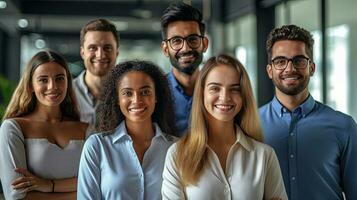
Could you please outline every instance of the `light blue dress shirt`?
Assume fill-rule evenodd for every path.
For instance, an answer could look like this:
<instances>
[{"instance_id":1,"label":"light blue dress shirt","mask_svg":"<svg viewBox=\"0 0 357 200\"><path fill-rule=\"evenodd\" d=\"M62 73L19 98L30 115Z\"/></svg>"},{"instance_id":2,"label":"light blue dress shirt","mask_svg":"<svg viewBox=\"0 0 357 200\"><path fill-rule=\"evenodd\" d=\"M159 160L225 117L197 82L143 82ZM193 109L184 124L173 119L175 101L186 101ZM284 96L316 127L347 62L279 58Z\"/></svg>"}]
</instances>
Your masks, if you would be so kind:
<instances>
[{"instance_id":1,"label":"light blue dress shirt","mask_svg":"<svg viewBox=\"0 0 357 200\"><path fill-rule=\"evenodd\" d=\"M276 97L269 103L260 109L260 114L264 132L265 142L274 148L279 160L285 185L289 199L294 200L300 199L319 200L332 200L343 199L343 191L347 200L357 200L357 127L356 123L350 116L334 110L329 107L314 100L310 95L307 100L291 112L280 104Z\"/></svg>"},{"instance_id":2,"label":"light blue dress shirt","mask_svg":"<svg viewBox=\"0 0 357 200\"><path fill-rule=\"evenodd\" d=\"M181 138L186 132L188 128L192 104L192 96L189 96L185 94L184 88L179 84L174 76L172 69L167 76L172 95L173 103L173 108L175 113L176 129L177 127L178 134Z\"/></svg>"},{"instance_id":3,"label":"light blue dress shirt","mask_svg":"<svg viewBox=\"0 0 357 200\"><path fill-rule=\"evenodd\" d=\"M175 137L162 133L158 125L154 123L155 129L155 135L152 140L150 146L146 151L141 165L133 147L133 142L126 129L124 120L116 129L114 133L110 134L102 133L91 135L85 143L81 156L79 173L78 178L78 183L77 198L81 200L85 199L132 200L157 200L161 198L162 173L164 165L166 153L171 144L175 142Z\"/></svg>"}]
</instances>

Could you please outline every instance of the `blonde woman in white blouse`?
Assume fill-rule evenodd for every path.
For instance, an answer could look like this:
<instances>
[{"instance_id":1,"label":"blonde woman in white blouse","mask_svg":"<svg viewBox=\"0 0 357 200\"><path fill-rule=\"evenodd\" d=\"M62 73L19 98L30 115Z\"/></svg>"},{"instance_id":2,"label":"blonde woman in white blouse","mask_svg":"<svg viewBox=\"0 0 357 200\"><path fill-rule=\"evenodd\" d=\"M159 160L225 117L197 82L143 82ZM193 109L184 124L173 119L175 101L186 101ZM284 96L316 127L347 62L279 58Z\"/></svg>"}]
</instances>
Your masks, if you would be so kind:
<instances>
[{"instance_id":1,"label":"blonde woman in white blouse","mask_svg":"<svg viewBox=\"0 0 357 200\"><path fill-rule=\"evenodd\" d=\"M191 117L191 125L187 134L169 149L167 154L163 176L162 194L163 198L172 200L179 199L217 199L249 200L272 199L287 199L278 161L272 148L262 143L262 132L258 117L257 110L248 75L241 63L234 58L226 55L221 55L209 59L201 71L195 87Z\"/></svg>"}]
</instances>

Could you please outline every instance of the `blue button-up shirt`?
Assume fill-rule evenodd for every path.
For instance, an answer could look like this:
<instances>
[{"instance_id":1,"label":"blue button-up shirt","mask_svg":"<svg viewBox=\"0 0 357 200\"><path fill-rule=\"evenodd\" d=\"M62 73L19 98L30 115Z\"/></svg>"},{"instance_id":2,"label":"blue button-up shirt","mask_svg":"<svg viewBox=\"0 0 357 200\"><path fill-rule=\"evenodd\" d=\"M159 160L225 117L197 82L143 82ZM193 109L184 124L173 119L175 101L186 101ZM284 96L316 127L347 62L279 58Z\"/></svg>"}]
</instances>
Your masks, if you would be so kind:
<instances>
[{"instance_id":1,"label":"blue button-up shirt","mask_svg":"<svg viewBox=\"0 0 357 200\"><path fill-rule=\"evenodd\" d=\"M277 154L282 172L285 185L289 199L294 200L300 199L319 200L330 200L343 199L343 191L348 200L357 199L357 127L356 123L350 116L334 110L329 107L314 100L310 95L307 100L291 112L279 103L276 97L269 103L259 109L264 132L265 142L273 147Z\"/></svg>"},{"instance_id":2,"label":"blue button-up shirt","mask_svg":"<svg viewBox=\"0 0 357 200\"><path fill-rule=\"evenodd\" d=\"M167 76L169 82L173 100L173 106L175 113L176 126L178 133L179 136L182 136L187 131L188 127L192 104L192 96L190 96L186 95L184 90L180 84L179 84L174 76L172 69L169 74Z\"/></svg>"},{"instance_id":3,"label":"blue button-up shirt","mask_svg":"<svg viewBox=\"0 0 357 200\"><path fill-rule=\"evenodd\" d=\"M162 133L157 124L155 124L155 135L152 140L150 146L145 153L141 165L133 147L133 142L131 138L128 134L125 125L123 121L116 129L113 134L95 134L89 137L84 146L81 157L79 170L78 181L77 199L81 200L85 199L132 200L161 200L162 173L164 165L166 153L170 145L174 142L175 137Z\"/></svg>"}]
</instances>

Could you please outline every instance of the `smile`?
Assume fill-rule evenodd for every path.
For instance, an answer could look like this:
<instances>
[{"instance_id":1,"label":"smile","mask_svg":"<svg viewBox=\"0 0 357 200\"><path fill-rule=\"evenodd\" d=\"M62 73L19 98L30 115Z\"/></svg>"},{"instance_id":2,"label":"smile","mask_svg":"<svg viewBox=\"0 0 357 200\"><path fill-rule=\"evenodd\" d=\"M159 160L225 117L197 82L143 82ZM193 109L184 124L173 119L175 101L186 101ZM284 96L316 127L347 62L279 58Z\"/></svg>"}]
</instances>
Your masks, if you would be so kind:
<instances>
[{"instance_id":1,"label":"smile","mask_svg":"<svg viewBox=\"0 0 357 200\"><path fill-rule=\"evenodd\" d=\"M232 105L227 105L217 104L219 105L215 105L214 107L220 110L225 112L230 110L234 108L234 106Z\"/></svg>"},{"instance_id":2,"label":"smile","mask_svg":"<svg viewBox=\"0 0 357 200\"><path fill-rule=\"evenodd\" d=\"M129 108L129 112L134 113L140 113L145 111L147 109L144 107L142 108Z\"/></svg>"}]
</instances>

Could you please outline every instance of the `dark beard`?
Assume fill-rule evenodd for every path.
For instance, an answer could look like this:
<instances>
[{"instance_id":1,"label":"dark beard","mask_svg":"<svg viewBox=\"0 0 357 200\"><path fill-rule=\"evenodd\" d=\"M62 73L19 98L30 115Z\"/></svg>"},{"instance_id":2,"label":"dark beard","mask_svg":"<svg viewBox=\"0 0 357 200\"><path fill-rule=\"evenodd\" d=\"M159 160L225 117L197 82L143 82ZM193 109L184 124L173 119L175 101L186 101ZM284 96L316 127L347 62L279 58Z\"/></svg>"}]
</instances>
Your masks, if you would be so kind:
<instances>
[{"instance_id":1,"label":"dark beard","mask_svg":"<svg viewBox=\"0 0 357 200\"><path fill-rule=\"evenodd\" d=\"M179 53L174 56L174 57L170 55L170 59L171 65L181 72L188 75L192 75L198 67L202 61L203 57L203 53L200 53L196 51L188 51L190 52ZM184 67L180 66L179 62L178 61L181 56L185 56L186 55L192 55L196 58L194 62L189 65Z\"/></svg>"}]
</instances>

